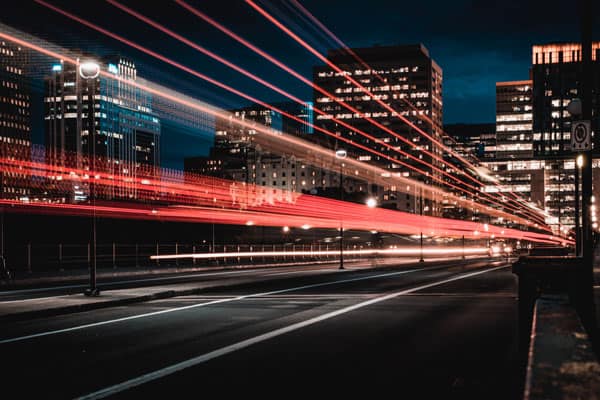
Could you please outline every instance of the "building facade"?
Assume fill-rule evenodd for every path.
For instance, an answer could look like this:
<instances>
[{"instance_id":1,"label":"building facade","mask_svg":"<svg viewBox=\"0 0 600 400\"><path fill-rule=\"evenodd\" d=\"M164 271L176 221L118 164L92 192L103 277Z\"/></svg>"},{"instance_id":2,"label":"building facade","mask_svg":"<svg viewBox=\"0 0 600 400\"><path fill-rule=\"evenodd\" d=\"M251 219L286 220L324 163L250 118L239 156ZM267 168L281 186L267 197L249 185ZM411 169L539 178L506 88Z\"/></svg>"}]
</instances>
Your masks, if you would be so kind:
<instances>
[{"instance_id":1,"label":"building facade","mask_svg":"<svg viewBox=\"0 0 600 400\"><path fill-rule=\"evenodd\" d=\"M317 115L315 121L316 125L337 135L378 151L387 157L380 156L328 139L330 147L345 147L349 155L359 160L373 164L404 176L423 180L430 185L438 185L431 177L439 174L430 168L395 151L399 149L430 164L440 166L440 162L419 151L423 149L441 156L442 152L438 145L426 138L399 117L406 118L417 127L436 139L441 139L443 114L442 109L442 70L429 55L428 50L422 45L408 45L351 49L351 53L345 49L329 50L327 59L341 69L341 74L328 66L316 66L313 71L313 82L333 96L328 96L317 90L314 91L314 106L327 114ZM394 186L375 188L375 194L382 205L408 212L418 212L420 205L418 197L398 192ZM441 215L441 202L426 200L423 208L426 215ZM426 176L396 162L390 160L387 156L426 171ZM391 147L383 146L359 134L359 130L379 139ZM375 98L368 95L350 81L349 76L371 91ZM370 118L392 131L394 136L365 119ZM377 99L387 104L395 111L391 112L378 104ZM349 110L338 102L344 102L356 109L358 113ZM351 125L352 129L342 126L337 120ZM404 138L415 146L402 141L399 137ZM432 123L423 120L428 118Z\"/></svg>"},{"instance_id":2,"label":"building facade","mask_svg":"<svg viewBox=\"0 0 600 400\"><path fill-rule=\"evenodd\" d=\"M581 44L575 43L554 43L542 45L534 45L532 51L533 105L533 126L534 136L533 141L535 154L540 157L549 157L556 156L563 159L570 151L570 134L572 118L567 111L567 106L571 100L579 97L581 77ZM593 110L592 130L598 132L599 126L598 122L600 106L599 94L600 90L600 41L592 44L593 74Z\"/></svg>"},{"instance_id":3,"label":"building facade","mask_svg":"<svg viewBox=\"0 0 600 400\"><path fill-rule=\"evenodd\" d=\"M496 86L497 145L496 160L487 164L501 183L500 189L490 186L485 187L487 191L509 191L517 193L546 213L546 221L556 233L566 234L575 227L575 156L570 147L572 117L566 109L571 100L579 97L581 77L581 45L576 43L553 43L532 46L531 80L511 82L498 82ZM600 110L600 43L594 43L592 52L594 81L592 130L598 133ZM593 167L594 193L600 186L599 160L595 157ZM598 151L599 135L595 134L594 153Z\"/></svg>"},{"instance_id":4,"label":"building facade","mask_svg":"<svg viewBox=\"0 0 600 400\"><path fill-rule=\"evenodd\" d=\"M301 123L278 112L259 105L253 105L238 109L230 110L228 118L217 118L215 122L215 141L208 157L191 157L185 159L184 167L186 172L220 177L259 186L296 192L317 193L339 185L339 174L313 166L292 154L275 154L254 143L254 137L261 134L256 130L242 125L237 121L249 121L271 129L275 132L292 135L311 141L314 137L311 125L313 120L312 103L308 102L303 105L295 103L278 103L275 107L307 123ZM344 180L348 191L355 189L356 181Z\"/></svg>"},{"instance_id":5,"label":"building facade","mask_svg":"<svg viewBox=\"0 0 600 400\"><path fill-rule=\"evenodd\" d=\"M31 160L31 90L28 70L30 63L30 51L12 42L1 40L0 45L0 156L26 160ZM29 178L16 172L1 172L0 177L0 197L10 199L26 199L30 195Z\"/></svg>"},{"instance_id":6,"label":"building facade","mask_svg":"<svg viewBox=\"0 0 600 400\"><path fill-rule=\"evenodd\" d=\"M57 63L52 68L52 73L46 80L45 114L47 161L59 165L76 165L82 168L89 168L90 156L95 155L96 167L115 175L134 176L139 168L151 170L160 166L160 141L161 125L157 114L152 111L152 97L128 82L135 82L137 78L137 71L133 62L120 57L106 59L95 67L116 77L115 79L93 72L88 76L81 70L89 65L82 61L77 65ZM123 187L112 193L105 194L109 197L135 198L135 189Z\"/></svg>"}]
</instances>

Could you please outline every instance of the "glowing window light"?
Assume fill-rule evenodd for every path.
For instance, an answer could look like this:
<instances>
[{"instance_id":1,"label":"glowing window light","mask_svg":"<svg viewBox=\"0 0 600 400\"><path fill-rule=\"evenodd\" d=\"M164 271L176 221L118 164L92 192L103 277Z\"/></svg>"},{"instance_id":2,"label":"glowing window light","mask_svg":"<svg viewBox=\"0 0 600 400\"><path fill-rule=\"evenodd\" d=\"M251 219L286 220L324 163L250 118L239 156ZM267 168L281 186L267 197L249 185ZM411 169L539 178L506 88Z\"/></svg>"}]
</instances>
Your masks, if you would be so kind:
<instances>
[{"instance_id":1,"label":"glowing window light","mask_svg":"<svg viewBox=\"0 0 600 400\"><path fill-rule=\"evenodd\" d=\"M115 74L118 74L118 67L114 64L108 64L108 71Z\"/></svg>"}]
</instances>

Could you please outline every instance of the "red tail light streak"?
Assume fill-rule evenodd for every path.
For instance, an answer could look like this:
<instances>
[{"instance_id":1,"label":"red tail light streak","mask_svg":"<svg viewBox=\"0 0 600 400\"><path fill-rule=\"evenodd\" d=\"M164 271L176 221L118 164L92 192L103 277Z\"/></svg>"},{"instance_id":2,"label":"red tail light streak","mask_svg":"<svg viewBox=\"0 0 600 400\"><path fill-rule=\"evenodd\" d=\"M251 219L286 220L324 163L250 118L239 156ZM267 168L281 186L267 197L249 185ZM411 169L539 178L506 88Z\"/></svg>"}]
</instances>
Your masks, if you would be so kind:
<instances>
[{"instance_id":1,"label":"red tail light streak","mask_svg":"<svg viewBox=\"0 0 600 400\"><path fill-rule=\"evenodd\" d=\"M444 191L421 184L412 180L397 176L383 178L384 174L388 172L374 166L350 159L345 159L344 173L363 177L370 181L388 184L393 180L405 186L407 192L423 186L425 195L434 194L438 196L443 196L467 207L477 207L487 214L494 215L526 225L531 225L530 221L490 207L485 205L479 204L471 200L465 200ZM300 152L304 155L312 155L308 159L326 168L337 167L335 158L331 151L293 137L275 134L269 129L259 127L240 120L239 124L262 132L259 139L274 146L291 150L295 153ZM178 94L148 83L142 84L137 82L127 81L127 84L135 86L152 94L191 108L223 118L227 118L228 114L201 103L184 98ZM0 31L0 36L54 58L61 59L65 62L76 64L76 59L5 33ZM224 193L211 193L210 198L204 198L198 203L190 204L207 204L204 202L212 202ZM150 192L152 180L144 183L140 182L138 190ZM236 190L261 192L265 188L244 188L239 182ZM107 78L114 79L122 79L103 71L100 73ZM198 188L187 188L184 190L198 191ZM364 227L368 230L373 228L369 226ZM289 210L292 215L295 210ZM315 226L319 224L310 224Z\"/></svg>"}]
</instances>

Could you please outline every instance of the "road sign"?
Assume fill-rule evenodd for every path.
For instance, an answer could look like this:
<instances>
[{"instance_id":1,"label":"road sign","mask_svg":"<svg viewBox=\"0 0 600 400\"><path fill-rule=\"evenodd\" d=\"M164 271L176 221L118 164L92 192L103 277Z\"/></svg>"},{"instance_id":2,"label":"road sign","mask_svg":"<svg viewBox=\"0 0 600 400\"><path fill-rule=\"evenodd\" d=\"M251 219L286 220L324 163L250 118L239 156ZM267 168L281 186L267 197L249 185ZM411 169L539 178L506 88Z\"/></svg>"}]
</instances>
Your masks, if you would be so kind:
<instances>
[{"instance_id":1,"label":"road sign","mask_svg":"<svg viewBox=\"0 0 600 400\"><path fill-rule=\"evenodd\" d=\"M572 123L571 132L571 150L575 152L591 150L591 125L589 119L584 121L576 121Z\"/></svg>"}]
</instances>

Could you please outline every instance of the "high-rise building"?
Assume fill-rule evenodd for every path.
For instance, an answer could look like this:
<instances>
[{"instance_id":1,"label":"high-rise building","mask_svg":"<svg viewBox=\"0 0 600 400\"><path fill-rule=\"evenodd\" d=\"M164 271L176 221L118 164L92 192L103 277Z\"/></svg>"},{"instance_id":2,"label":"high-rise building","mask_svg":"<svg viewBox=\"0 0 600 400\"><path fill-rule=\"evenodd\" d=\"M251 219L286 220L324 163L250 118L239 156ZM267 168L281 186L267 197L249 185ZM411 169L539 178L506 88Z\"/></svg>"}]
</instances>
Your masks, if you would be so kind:
<instances>
[{"instance_id":1,"label":"high-rise building","mask_svg":"<svg viewBox=\"0 0 600 400\"><path fill-rule=\"evenodd\" d=\"M531 81L497 82L497 160L487 164L500 182L500 190L519 194L546 212L546 221L556 233L566 233L575 226L575 153L571 152L570 144L571 126L573 118L566 109L571 100L579 97L581 77L581 45L577 43L555 43L532 46ZM592 51L594 80L593 95L592 130L598 133L600 110L600 43L593 43ZM600 174L597 167L599 162L594 159L594 192L600 187ZM595 154L600 148L600 135L595 134ZM485 190L497 192L497 188L490 185Z\"/></svg>"},{"instance_id":2,"label":"high-rise building","mask_svg":"<svg viewBox=\"0 0 600 400\"><path fill-rule=\"evenodd\" d=\"M134 63L121 57L113 57L97 63L82 60L77 66L60 62L52 66L52 73L46 80L45 114L46 130L46 142L48 162L60 164L76 164L81 167L89 167L87 160L95 150L95 155L103 169L117 175L134 175L139 167L160 167L160 142L161 124L157 115L152 109L152 96L127 82L136 82L137 72ZM135 198L135 190L123 188L108 196ZM100 69L122 79L112 79L98 73Z\"/></svg>"},{"instance_id":3,"label":"high-rise building","mask_svg":"<svg viewBox=\"0 0 600 400\"><path fill-rule=\"evenodd\" d=\"M543 208L544 202L544 162L533 158L533 132L532 128L533 114L533 82L529 80L496 82L496 148L494 160L490 160L485 164L494 174L498 180L498 185L487 185L486 191L491 192L516 193L523 199L534 204L538 207Z\"/></svg>"},{"instance_id":4,"label":"high-rise building","mask_svg":"<svg viewBox=\"0 0 600 400\"><path fill-rule=\"evenodd\" d=\"M566 107L572 99L580 97L581 67L581 43L554 43L542 45L534 45L532 51L533 107L533 136L534 151L537 156L544 157L557 156L563 159L570 151L570 134L572 118L567 111ZM593 111L592 130L598 133L600 110L600 41L592 44L593 74ZM600 135L596 135L596 143L600 143Z\"/></svg>"},{"instance_id":5,"label":"high-rise building","mask_svg":"<svg viewBox=\"0 0 600 400\"><path fill-rule=\"evenodd\" d=\"M503 82L496 82L496 152L495 156L496 160L525 159L532 158L533 154L532 135L533 108L532 104L533 82L530 80L523 81Z\"/></svg>"},{"instance_id":6,"label":"high-rise building","mask_svg":"<svg viewBox=\"0 0 600 400\"><path fill-rule=\"evenodd\" d=\"M393 46L329 50L327 59L343 71L337 72L328 66L316 66L313 71L314 83L329 92L333 97L326 96L319 91L314 91L314 106L328 114L316 116L315 125L425 171L426 176L387 158L329 139L330 147L344 147L350 156L365 162L373 163L394 173L423 180L432 186L438 183L431 178L439 174L426 165L396 152L394 147L439 168L441 163L422 153L421 149L441 156L441 148L398 117L403 116L420 129L439 141L442 133L442 70L430 56L428 51L422 44L415 45ZM394 186L376 188L380 204L408 212L419 212L420 205L417 196L399 193ZM441 215L441 202L426 199L424 206L424 215ZM391 112L349 81L349 76L368 89L377 99L387 104L395 111ZM372 119L414 144L414 147L369 122L365 117ZM377 143L359 134L358 129L392 146L390 148ZM349 110L338 102L343 101L361 112L356 113ZM339 124L335 119L351 125L354 129L350 129ZM425 116L432 120L433 124L427 122L418 116Z\"/></svg>"},{"instance_id":7,"label":"high-rise building","mask_svg":"<svg viewBox=\"0 0 600 400\"><path fill-rule=\"evenodd\" d=\"M31 159L31 88L27 71L30 61L30 51L10 41L0 40L0 156L27 160ZM1 172L0 177L0 197L12 199L26 198L30 193L27 177L17 173Z\"/></svg>"}]
</instances>

